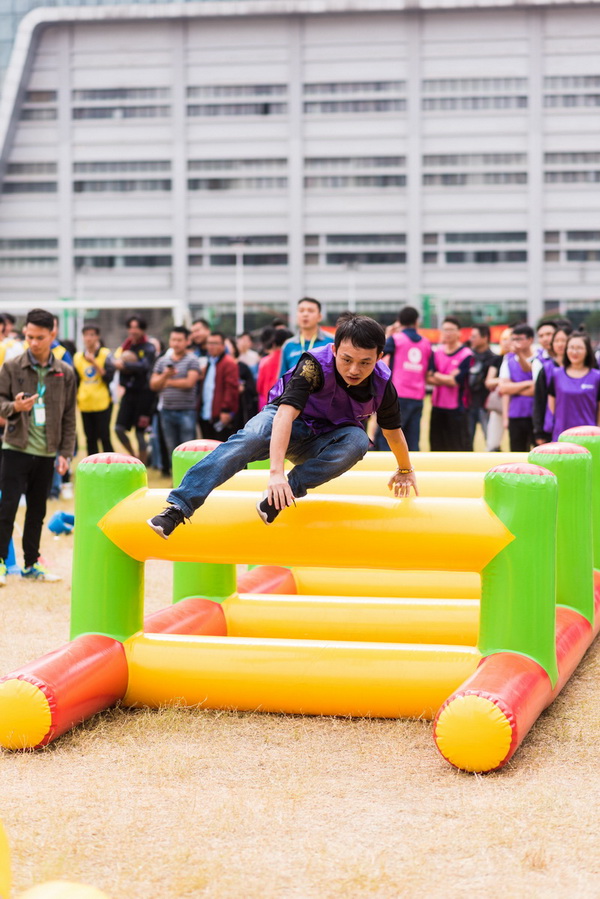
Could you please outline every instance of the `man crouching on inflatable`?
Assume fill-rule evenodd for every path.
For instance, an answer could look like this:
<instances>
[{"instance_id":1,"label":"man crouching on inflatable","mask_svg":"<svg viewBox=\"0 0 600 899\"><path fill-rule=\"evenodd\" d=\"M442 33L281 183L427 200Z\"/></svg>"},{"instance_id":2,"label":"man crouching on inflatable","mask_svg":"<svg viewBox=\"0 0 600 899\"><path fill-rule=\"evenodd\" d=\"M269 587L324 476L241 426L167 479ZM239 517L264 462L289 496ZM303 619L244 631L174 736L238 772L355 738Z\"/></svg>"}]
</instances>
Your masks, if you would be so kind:
<instances>
[{"instance_id":1,"label":"man crouching on inflatable","mask_svg":"<svg viewBox=\"0 0 600 899\"><path fill-rule=\"evenodd\" d=\"M167 509L147 521L151 528L165 539L203 504L210 493L251 462L270 458L270 472L268 488L257 505L258 514L266 524L272 524L280 512L313 489L351 469L366 453L370 445L364 426L373 413L399 465L387 484L397 497L409 496L411 486L418 494L415 477L401 425L398 397L392 382L390 369L381 361L385 340L384 329L370 317L345 312L338 321L334 343L304 352L294 369L287 371L271 390L268 404L240 430L216 448L187 472L180 486L169 493ZM286 477L283 466L287 457L295 466Z\"/></svg>"}]
</instances>

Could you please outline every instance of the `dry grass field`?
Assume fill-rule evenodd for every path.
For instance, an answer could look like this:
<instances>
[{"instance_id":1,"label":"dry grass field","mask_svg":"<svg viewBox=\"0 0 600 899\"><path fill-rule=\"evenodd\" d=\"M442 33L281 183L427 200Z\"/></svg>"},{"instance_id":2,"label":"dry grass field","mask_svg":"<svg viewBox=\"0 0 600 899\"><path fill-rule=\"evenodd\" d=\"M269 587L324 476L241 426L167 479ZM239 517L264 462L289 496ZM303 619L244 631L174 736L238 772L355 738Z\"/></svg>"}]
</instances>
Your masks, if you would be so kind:
<instances>
[{"instance_id":1,"label":"dry grass field","mask_svg":"<svg viewBox=\"0 0 600 899\"><path fill-rule=\"evenodd\" d=\"M112 710L94 718L40 753L0 753L0 814L12 846L14 892L49 879L64 878L93 884L115 899L312 897L322 899L345 897L600 897L600 799L599 754L600 718L600 646L592 649L558 700L542 717L512 762L501 772L485 776L466 775L451 768L434 750L430 722L332 719L175 709L156 711ZM45 528L42 551L48 565L65 578L58 584L31 584L13 576L0 592L0 673L5 673L68 640L71 537L56 538ZM147 574L147 611L170 603L170 565L150 562ZM50 508L70 508L73 504L60 502Z\"/></svg>"}]
</instances>

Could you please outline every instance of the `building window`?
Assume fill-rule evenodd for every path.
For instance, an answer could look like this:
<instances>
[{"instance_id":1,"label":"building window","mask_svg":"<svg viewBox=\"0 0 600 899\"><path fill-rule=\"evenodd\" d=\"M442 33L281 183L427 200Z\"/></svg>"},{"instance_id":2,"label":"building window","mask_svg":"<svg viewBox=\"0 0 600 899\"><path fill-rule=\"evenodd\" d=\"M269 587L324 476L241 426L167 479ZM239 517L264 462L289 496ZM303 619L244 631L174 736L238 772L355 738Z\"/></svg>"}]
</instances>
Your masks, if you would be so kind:
<instances>
[{"instance_id":1,"label":"building window","mask_svg":"<svg viewBox=\"0 0 600 899\"><path fill-rule=\"evenodd\" d=\"M205 104L188 105L187 112L190 117L219 116L259 116L282 115L287 113L287 104L274 102L258 102L256 103Z\"/></svg>"},{"instance_id":2,"label":"building window","mask_svg":"<svg viewBox=\"0 0 600 899\"><path fill-rule=\"evenodd\" d=\"M596 107L600 106L600 94L570 94L558 95L552 94L544 96L544 106L552 108L569 108Z\"/></svg>"},{"instance_id":3,"label":"building window","mask_svg":"<svg viewBox=\"0 0 600 899\"><path fill-rule=\"evenodd\" d=\"M479 153L475 154L429 154L423 156L423 165L427 167L464 166L506 165L515 164L523 165L527 163L527 156L523 153Z\"/></svg>"},{"instance_id":4,"label":"building window","mask_svg":"<svg viewBox=\"0 0 600 899\"><path fill-rule=\"evenodd\" d=\"M600 242L600 231L596 230L591 231L567 231L566 235L568 241L574 241L578 242L583 241L589 241Z\"/></svg>"},{"instance_id":5,"label":"building window","mask_svg":"<svg viewBox=\"0 0 600 899\"><path fill-rule=\"evenodd\" d=\"M202 266L204 257L198 253L194 255L188 255L188 264L191 266Z\"/></svg>"},{"instance_id":6,"label":"building window","mask_svg":"<svg viewBox=\"0 0 600 899\"><path fill-rule=\"evenodd\" d=\"M319 235L305 235L305 246L318 246L320 241Z\"/></svg>"},{"instance_id":7,"label":"building window","mask_svg":"<svg viewBox=\"0 0 600 899\"><path fill-rule=\"evenodd\" d=\"M544 179L546 183L595 183L600 181L600 171L564 171L562 172L545 172Z\"/></svg>"},{"instance_id":8,"label":"building window","mask_svg":"<svg viewBox=\"0 0 600 899\"><path fill-rule=\"evenodd\" d=\"M268 246L287 245L288 241L287 235L252 235L250 236L238 237L218 236L210 237L209 242L211 246L230 246L236 243L251 246Z\"/></svg>"},{"instance_id":9,"label":"building window","mask_svg":"<svg viewBox=\"0 0 600 899\"><path fill-rule=\"evenodd\" d=\"M495 185L518 184L526 184L528 180L528 176L526 172L486 172L482 173L455 173L423 174L422 181L424 186L439 186L450 187L472 185Z\"/></svg>"},{"instance_id":10,"label":"building window","mask_svg":"<svg viewBox=\"0 0 600 899\"><path fill-rule=\"evenodd\" d=\"M445 234L445 239L446 243L494 243L525 242L527 239L527 232L522 232L450 232Z\"/></svg>"},{"instance_id":11,"label":"building window","mask_svg":"<svg viewBox=\"0 0 600 899\"><path fill-rule=\"evenodd\" d=\"M405 166L406 162L406 156L369 156L365 157L309 157L304 160L306 170L339 171L368 168L396 168Z\"/></svg>"},{"instance_id":12,"label":"building window","mask_svg":"<svg viewBox=\"0 0 600 899\"><path fill-rule=\"evenodd\" d=\"M349 94L382 93L388 93L402 91L406 89L406 81L369 81L367 82L330 82L308 83L304 85L304 94L311 95Z\"/></svg>"},{"instance_id":13,"label":"building window","mask_svg":"<svg viewBox=\"0 0 600 899\"><path fill-rule=\"evenodd\" d=\"M77 270L84 268L101 268L101 269L121 267L130 268L145 268L168 267L172 266L172 257L169 255L147 255L135 256L131 255L119 256L112 255L94 256L78 256L74 256L74 265Z\"/></svg>"},{"instance_id":14,"label":"building window","mask_svg":"<svg viewBox=\"0 0 600 899\"><path fill-rule=\"evenodd\" d=\"M287 178L265 177L259 178L226 178L192 179L188 179L188 189L191 191L224 191L247 190L251 191L260 190L284 190L287 186Z\"/></svg>"},{"instance_id":15,"label":"building window","mask_svg":"<svg viewBox=\"0 0 600 899\"><path fill-rule=\"evenodd\" d=\"M124 248L141 248L170 247L172 243L171 237L121 237L117 238L109 237L102 237L96 238L86 237L84 238L74 238L74 247L77 249L101 249Z\"/></svg>"},{"instance_id":16,"label":"building window","mask_svg":"<svg viewBox=\"0 0 600 899\"><path fill-rule=\"evenodd\" d=\"M29 270L33 269L40 270L56 269L58 266L58 257L52 257L30 256L4 257L0 257L0 268L12 270Z\"/></svg>"},{"instance_id":17,"label":"building window","mask_svg":"<svg viewBox=\"0 0 600 899\"><path fill-rule=\"evenodd\" d=\"M551 251L546 250L544 253L544 258L546 262L560 262L560 252L557 250L549 250Z\"/></svg>"},{"instance_id":18,"label":"building window","mask_svg":"<svg viewBox=\"0 0 600 899\"><path fill-rule=\"evenodd\" d=\"M422 88L425 93L468 92L517 91L527 90L528 82L526 78L498 77L490 78L460 78L438 79L423 79Z\"/></svg>"},{"instance_id":19,"label":"building window","mask_svg":"<svg viewBox=\"0 0 600 899\"><path fill-rule=\"evenodd\" d=\"M71 95L73 101L109 101L132 100L144 100L167 99L171 97L171 89L168 87L156 88L146 87L136 87L134 88L115 88L81 89L73 90Z\"/></svg>"},{"instance_id":20,"label":"building window","mask_svg":"<svg viewBox=\"0 0 600 899\"><path fill-rule=\"evenodd\" d=\"M252 172L283 171L287 169L287 159L283 158L257 158L255 159L225 159L191 160L188 163L188 170L192 172L197 171L245 171Z\"/></svg>"},{"instance_id":21,"label":"building window","mask_svg":"<svg viewBox=\"0 0 600 899\"><path fill-rule=\"evenodd\" d=\"M73 186L75 193L120 192L150 192L162 191L167 192L171 190L171 179L129 179L127 180L106 180L74 181Z\"/></svg>"},{"instance_id":22,"label":"building window","mask_svg":"<svg viewBox=\"0 0 600 899\"><path fill-rule=\"evenodd\" d=\"M319 255L316 253L305 253L304 259L305 265L319 265Z\"/></svg>"},{"instance_id":23,"label":"building window","mask_svg":"<svg viewBox=\"0 0 600 899\"><path fill-rule=\"evenodd\" d=\"M544 231L544 239L545 243L559 243L560 237L560 231Z\"/></svg>"},{"instance_id":24,"label":"building window","mask_svg":"<svg viewBox=\"0 0 600 899\"><path fill-rule=\"evenodd\" d=\"M544 86L549 89L572 88L586 88L595 87L600 88L600 75L565 75L561 76L549 76L544 78Z\"/></svg>"},{"instance_id":25,"label":"building window","mask_svg":"<svg viewBox=\"0 0 600 899\"><path fill-rule=\"evenodd\" d=\"M58 92L55 90L29 90L25 92L24 103L45 103L56 102L58 98Z\"/></svg>"},{"instance_id":26,"label":"building window","mask_svg":"<svg viewBox=\"0 0 600 899\"><path fill-rule=\"evenodd\" d=\"M326 254L326 263L329 265L358 264L375 265L402 264L406 262L406 253L402 252L356 253L348 253L340 252Z\"/></svg>"},{"instance_id":27,"label":"building window","mask_svg":"<svg viewBox=\"0 0 600 899\"><path fill-rule=\"evenodd\" d=\"M408 102L404 99L382 100L366 100L330 101L308 102L304 102L304 112L307 114L327 114L350 113L376 113L400 111L406 110Z\"/></svg>"},{"instance_id":28,"label":"building window","mask_svg":"<svg viewBox=\"0 0 600 899\"><path fill-rule=\"evenodd\" d=\"M261 266L279 266L286 265L288 261L288 254L275 254L243 254L242 259L244 266L254 267ZM209 256L211 266L232 266L236 265L236 254L224 254L216 255Z\"/></svg>"},{"instance_id":29,"label":"building window","mask_svg":"<svg viewBox=\"0 0 600 899\"><path fill-rule=\"evenodd\" d=\"M57 193L57 182L12 182L8 181L2 184L2 193L9 194L40 193Z\"/></svg>"},{"instance_id":30,"label":"building window","mask_svg":"<svg viewBox=\"0 0 600 899\"><path fill-rule=\"evenodd\" d=\"M401 187L406 185L406 176L402 175L374 175L372 176L315 176L305 177L304 182L305 188L310 189L320 188L331 189L375 187L380 188Z\"/></svg>"},{"instance_id":31,"label":"building window","mask_svg":"<svg viewBox=\"0 0 600 899\"><path fill-rule=\"evenodd\" d=\"M171 162L167 160L146 160L128 161L123 160L121 161L74 162L73 167L74 173L115 173L171 171Z\"/></svg>"},{"instance_id":32,"label":"building window","mask_svg":"<svg viewBox=\"0 0 600 899\"><path fill-rule=\"evenodd\" d=\"M567 250L566 255L567 261L580 262L596 262L600 261L600 250Z\"/></svg>"},{"instance_id":33,"label":"building window","mask_svg":"<svg viewBox=\"0 0 600 899\"><path fill-rule=\"evenodd\" d=\"M0 239L0 251L31 250L35 250L58 249L58 240L55 238L9 238L5 239Z\"/></svg>"},{"instance_id":34,"label":"building window","mask_svg":"<svg viewBox=\"0 0 600 899\"><path fill-rule=\"evenodd\" d=\"M74 107L72 110L72 118L75 120L124 119L145 118L165 118L170 116L171 112L170 106L109 106L87 107Z\"/></svg>"},{"instance_id":35,"label":"building window","mask_svg":"<svg viewBox=\"0 0 600 899\"><path fill-rule=\"evenodd\" d=\"M187 88L187 95L190 99L206 97L220 97L275 96L283 96L287 94L287 85L283 84L261 84L257 85L247 84L240 84L236 85L213 85L191 86Z\"/></svg>"},{"instance_id":36,"label":"building window","mask_svg":"<svg viewBox=\"0 0 600 899\"><path fill-rule=\"evenodd\" d=\"M424 264L437 264L438 254L435 252L424 252L422 255L422 260Z\"/></svg>"},{"instance_id":37,"label":"building window","mask_svg":"<svg viewBox=\"0 0 600 899\"><path fill-rule=\"evenodd\" d=\"M527 251L495 251L487 250L484 251L447 252L444 257L447 264L487 264L510 263L519 263L527 261Z\"/></svg>"},{"instance_id":38,"label":"building window","mask_svg":"<svg viewBox=\"0 0 600 899\"><path fill-rule=\"evenodd\" d=\"M528 96L490 96L468 97L435 97L422 99L422 110L427 111L452 111L456 110L469 111L510 109L525 109L528 105Z\"/></svg>"},{"instance_id":39,"label":"building window","mask_svg":"<svg viewBox=\"0 0 600 899\"><path fill-rule=\"evenodd\" d=\"M544 154L544 160L546 164L575 164L589 164L600 163L600 152L552 152Z\"/></svg>"},{"instance_id":40,"label":"building window","mask_svg":"<svg viewBox=\"0 0 600 899\"><path fill-rule=\"evenodd\" d=\"M423 236L423 243L426 245L436 245L438 241L438 233L424 233Z\"/></svg>"},{"instance_id":41,"label":"building window","mask_svg":"<svg viewBox=\"0 0 600 899\"><path fill-rule=\"evenodd\" d=\"M27 163L8 163L6 170L7 176L14 175L21 175L30 174L34 175L43 174L55 174L57 171L57 164L54 162L31 162Z\"/></svg>"},{"instance_id":42,"label":"building window","mask_svg":"<svg viewBox=\"0 0 600 899\"><path fill-rule=\"evenodd\" d=\"M20 111L20 115L19 117L21 121L47 121L56 120L58 116L56 108L24 108Z\"/></svg>"},{"instance_id":43,"label":"building window","mask_svg":"<svg viewBox=\"0 0 600 899\"><path fill-rule=\"evenodd\" d=\"M328 234L326 237L326 243L336 245L343 244L347 245L356 244L406 244L406 235L399 233L392 233L390 234Z\"/></svg>"}]
</instances>

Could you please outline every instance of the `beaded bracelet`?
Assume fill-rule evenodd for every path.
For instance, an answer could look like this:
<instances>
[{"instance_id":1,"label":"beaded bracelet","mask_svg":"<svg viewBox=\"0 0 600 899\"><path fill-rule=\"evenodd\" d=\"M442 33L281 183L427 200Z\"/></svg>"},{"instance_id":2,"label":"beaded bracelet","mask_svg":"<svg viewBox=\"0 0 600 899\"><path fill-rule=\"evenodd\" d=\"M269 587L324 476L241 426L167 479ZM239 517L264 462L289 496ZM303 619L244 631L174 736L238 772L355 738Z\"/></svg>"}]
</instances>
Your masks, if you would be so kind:
<instances>
[{"instance_id":1,"label":"beaded bracelet","mask_svg":"<svg viewBox=\"0 0 600 899\"><path fill-rule=\"evenodd\" d=\"M414 470L412 467L408 469L402 469L398 467L396 473L403 474L408 474L413 472Z\"/></svg>"}]
</instances>

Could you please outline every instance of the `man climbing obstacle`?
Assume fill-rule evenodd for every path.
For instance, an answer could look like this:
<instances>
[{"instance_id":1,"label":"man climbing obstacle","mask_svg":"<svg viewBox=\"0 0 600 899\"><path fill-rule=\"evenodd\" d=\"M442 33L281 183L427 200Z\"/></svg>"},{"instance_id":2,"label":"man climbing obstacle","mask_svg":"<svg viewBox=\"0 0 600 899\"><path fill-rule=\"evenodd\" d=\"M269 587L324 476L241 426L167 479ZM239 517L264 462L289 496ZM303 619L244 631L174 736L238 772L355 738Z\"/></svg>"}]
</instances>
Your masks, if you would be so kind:
<instances>
[{"instance_id":1,"label":"man climbing obstacle","mask_svg":"<svg viewBox=\"0 0 600 899\"><path fill-rule=\"evenodd\" d=\"M258 514L266 524L272 524L280 512L313 489L351 469L367 452L370 443L364 427L373 413L399 465L387 484L397 497L408 497L411 487L418 492L406 442L402 432L398 399L389 368L381 362L385 340L383 328L370 317L347 313L338 320L334 343L303 353L295 368L285 373L270 392L268 405L241 429L188 471L179 487L169 492L167 509L147 521L151 528L165 539L203 504L211 492L251 462L270 458L270 472L267 491L257 505ZM287 457L295 466L286 477L283 466Z\"/></svg>"}]
</instances>

